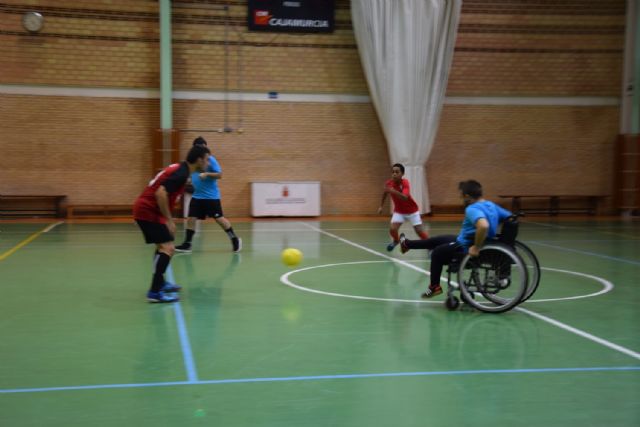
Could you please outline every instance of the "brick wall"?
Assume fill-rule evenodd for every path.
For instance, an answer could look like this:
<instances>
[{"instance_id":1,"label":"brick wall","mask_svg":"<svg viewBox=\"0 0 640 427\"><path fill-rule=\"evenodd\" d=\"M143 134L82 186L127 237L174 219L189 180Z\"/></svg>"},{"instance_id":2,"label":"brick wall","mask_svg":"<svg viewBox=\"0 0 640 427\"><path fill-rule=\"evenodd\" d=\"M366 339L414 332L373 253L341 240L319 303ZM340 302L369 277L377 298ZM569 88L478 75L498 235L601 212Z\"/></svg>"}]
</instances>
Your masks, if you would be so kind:
<instances>
[{"instance_id":1,"label":"brick wall","mask_svg":"<svg viewBox=\"0 0 640 427\"><path fill-rule=\"evenodd\" d=\"M0 95L0 128L9 131L3 132L0 141L0 193L19 194L68 194L70 204L99 203L130 203L150 178L150 155L152 130L159 121L159 108L157 100L142 100L75 97L48 97Z\"/></svg>"},{"instance_id":2,"label":"brick wall","mask_svg":"<svg viewBox=\"0 0 640 427\"><path fill-rule=\"evenodd\" d=\"M208 140L210 148L221 164L224 178L220 182L225 212L247 215L250 211L250 182L257 181L299 180L321 181L322 213L330 215L374 214L379 203L382 185L389 173L389 162L385 142L374 111L370 104L271 103L251 102L244 105L245 113L251 120L244 125L244 134L208 132L186 132L182 134L181 148L183 152L189 148L194 138L201 135ZM200 101L181 101L177 103L176 122L177 128L196 128L209 123L221 123L223 112L219 103Z\"/></svg>"},{"instance_id":3,"label":"brick wall","mask_svg":"<svg viewBox=\"0 0 640 427\"><path fill-rule=\"evenodd\" d=\"M427 164L428 183L435 204L455 204L460 202L455 190L459 181L472 178L480 181L485 188L485 195L496 200L499 194L527 193L532 194L610 194L613 177L611 171L614 159L611 139L617 132L619 120L619 109L615 107L525 106L468 106L457 105L444 107L436 143ZM451 173L451 165L455 165L455 173Z\"/></svg>"},{"instance_id":4,"label":"brick wall","mask_svg":"<svg viewBox=\"0 0 640 427\"><path fill-rule=\"evenodd\" d=\"M45 97L46 103L39 97L29 96L0 96L0 128L12 130L2 136L0 163L0 193L27 194L69 194L69 204L113 203L118 204L131 203L150 179L151 135L159 119L158 100L138 100L109 98ZM249 102L244 104L245 114L252 119L245 123L245 133L181 132L181 152L186 153L196 135L204 136L223 167L224 175L221 185L225 211L230 215L247 215L250 211L250 182L255 181L284 180L322 180L323 212L327 214L352 214L375 213L382 183L388 174L388 158L385 144L375 113L370 104L278 103ZM176 128L216 128L222 122L224 111L220 102L204 101L177 101L174 107Z\"/></svg>"},{"instance_id":5,"label":"brick wall","mask_svg":"<svg viewBox=\"0 0 640 427\"><path fill-rule=\"evenodd\" d=\"M508 2L493 0L466 0L464 4L447 96L620 96L624 34L624 0L559 0L552 2ZM509 191L541 191L610 193L613 146L618 129L618 107L446 105L427 170L432 204L457 204L454 191L457 181L473 176L485 183L491 195ZM149 179L151 135L159 123L159 101L150 99L0 95L0 193L68 193L70 203L129 203ZM371 104L347 103L244 102L240 118L237 103L230 105L232 125L243 119L244 134L203 133L212 143L226 173L222 185L225 211L232 215L248 215L250 181L284 179L322 180L323 214L366 214L375 211L389 163L385 141ZM0 2L0 84L116 88L157 88L159 55L157 1L100 0L7 0ZM246 32L246 1L206 1L173 8L173 42L174 89L224 91L224 56L229 55L229 91L364 95L368 93L351 28L349 1L337 0L336 33L325 35L266 34ZM183 101L174 102L174 127L180 129L216 129L224 122L224 104L219 101ZM45 28L39 35L27 35L19 23L23 11L37 9L46 16ZM230 3L227 45L225 41L225 3ZM197 133L184 132L183 148Z\"/></svg>"}]
</instances>

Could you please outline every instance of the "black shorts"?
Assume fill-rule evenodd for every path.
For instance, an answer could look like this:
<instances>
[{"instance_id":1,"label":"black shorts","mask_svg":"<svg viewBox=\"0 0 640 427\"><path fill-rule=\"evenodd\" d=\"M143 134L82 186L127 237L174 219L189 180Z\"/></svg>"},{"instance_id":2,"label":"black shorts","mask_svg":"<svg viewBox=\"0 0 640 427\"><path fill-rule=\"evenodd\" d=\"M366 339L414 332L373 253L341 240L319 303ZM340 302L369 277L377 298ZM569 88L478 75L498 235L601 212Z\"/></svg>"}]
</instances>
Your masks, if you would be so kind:
<instances>
[{"instance_id":1,"label":"black shorts","mask_svg":"<svg viewBox=\"0 0 640 427\"><path fill-rule=\"evenodd\" d=\"M194 218L194 217L203 221L206 217L219 218L224 216L221 205L220 199L201 199L191 198L189 206L189 211L188 216Z\"/></svg>"},{"instance_id":2,"label":"black shorts","mask_svg":"<svg viewBox=\"0 0 640 427\"><path fill-rule=\"evenodd\" d=\"M144 236L146 243L151 244L160 244L174 241L174 238L171 234L167 226L164 224L148 221L135 219L142 232Z\"/></svg>"}]
</instances>

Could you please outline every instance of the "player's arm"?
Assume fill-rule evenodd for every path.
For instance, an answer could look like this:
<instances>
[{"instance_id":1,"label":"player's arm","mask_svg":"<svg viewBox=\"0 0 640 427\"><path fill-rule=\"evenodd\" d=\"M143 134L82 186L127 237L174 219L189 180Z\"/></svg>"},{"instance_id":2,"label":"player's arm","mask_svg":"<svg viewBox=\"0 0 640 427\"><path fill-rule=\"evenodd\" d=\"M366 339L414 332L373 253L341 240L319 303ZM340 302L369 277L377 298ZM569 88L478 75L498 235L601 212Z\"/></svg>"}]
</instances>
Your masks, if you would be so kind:
<instances>
[{"instance_id":1,"label":"player's arm","mask_svg":"<svg viewBox=\"0 0 640 427\"><path fill-rule=\"evenodd\" d=\"M496 205L499 219L499 222L502 222L513 215L511 212L506 209L505 209L498 205Z\"/></svg>"},{"instance_id":2,"label":"player's arm","mask_svg":"<svg viewBox=\"0 0 640 427\"><path fill-rule=\"evenodd\" d=\"M217 160L213 156L209 156L208 161L208 168L209 170L200 174L200 179L222 179L222 171L220 165Z\"/></svg>"},{"instance_id":3,"label":"player's arm","mask_svg":"<svg viewBox=\"0 0 640 427\"><path fill-rule=\"evenodd\" d=\"M167 226L172 234L175 234L175 224L173 221L171 210L169 206L169 197L166 188L161 184L156 191L155 196L159 209L161 213L167 220Z\"/></svg>"},{"instance_id":4,"label":"player's arm","mask_svg":"<svg viewBox=\"0 0 640 427\"><path fill-rule=\"evenodd\" d=\"M200 179L204 179L208 178L215 179L221 179L222 177L222 173L220 172L204 172L199 174Z\"/></svg>"},{"instance_id":5,"label":"player's arm","mask_svg":"<svg viewBox=\"0 0 640 427\"><path fill-rule=\"evenodd\" d=\"M486 218L479 218L475 224L476 231L475 232L474 244L469 248L469 254L472 256L478 256L480 249L483 245L488 233L489 227L489 223Z\"/></svg>"},{"instance_id":6,"label":"player's arm","mask_svg":"<svg viewBox=\"0 0 640 427\"><path fill-rule=\"evenodd\" d=\"M400 192L391 187L387 187L386 192L390 194L393 194L400 198L404 200L408 200L409 198L409 188L403 189L403 192Z\"/></svg>"},{"instance_id":7,"label":"player's arm","mask_svg":"<svg viewBox=\"0 0 640 427\"><path fill-rule=\"evenodd\" d=\"M189 171L185 163L176 172L172 174L163 182L159 186L155 193L156 200L161 213L167 220L167 226L172 235L175 235L176 227L172 217L171 208L168 194L178 192L182 193L182 190L189 178Z\"/></svg>"},{"instance_id":8,"label":"player's arm","mask_svg":"<svg viewBox=\"0 0 640 427\"><path fill-rule=\"evenodd\" d=\"M410 188L408 182L403 185L403 189L401 193L399 191L399 197L400 197L404 200L409 200L410 196Z\"/></svg>"},{"instance_id":9,"label":"player's arm","mask_svg":"<svg viewBox=\"0 0 640 427\"><path fill-rule=\"evenodd\" d=\"M402 183L402 192L398 191L394 188L391 186L386 187L385 191L390 194L394 195L399 198L405 201L410 199L410 188L409 184L407 180L403 180Z\"/></svg>"}]
</instances>

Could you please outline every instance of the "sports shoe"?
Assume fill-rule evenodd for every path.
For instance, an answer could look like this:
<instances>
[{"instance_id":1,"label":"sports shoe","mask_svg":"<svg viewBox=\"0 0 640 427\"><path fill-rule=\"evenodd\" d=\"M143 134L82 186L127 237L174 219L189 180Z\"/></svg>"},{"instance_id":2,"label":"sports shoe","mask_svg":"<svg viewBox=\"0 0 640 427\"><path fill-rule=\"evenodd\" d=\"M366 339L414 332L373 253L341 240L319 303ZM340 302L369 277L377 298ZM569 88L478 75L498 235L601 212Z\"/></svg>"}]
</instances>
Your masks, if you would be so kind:
<instances>
[{"instance_id":1,"label":"sports shoe","mask_svg":"<svg viewBox=\"0 0 640 427\"><path fill-rule=\"evenodd\" d=\"M400 249L403 254L409 251L411 249L409 248L408 247L406 241L407 240L404 233L401 233L400 236Z\"/></svg>"},{"instance_id":2,"label":"sports shoe","mask_svg":"<svg viewBox=\"0 0 640 427\"><path fill-rule=\"evenodd\" d=\"M147 300L151 303L171 303L179 301L179 296L171 296L163 292L155 292L149 291L147 294Z\"/></svg>"},{"instance_id":3,"label":"sports shoe","mask_svg":"<svg viewBox=\"0 0 640 427\"><path fill-rule=\"evenodd\" d=\"M192 251L191 247L191 243L189 243L185 242L175 247L175 251L181 253L191 253Z\"/></svg>"},{"instance_id":4,"label":"sports shoe","mask_svg":"<svg viewBox=\"0 0 640 427\"><path fill-rule=\"evenodd\" d=\"M427 290L423 293L421 294L421 298L426 299L439 295L443 293L442 287L439 285L433 286L433 287L430 285Z\"/></svg>"},{"instance_id":5,"label":"sports shoe","mask_svg":"<svg viewBox=\"0 0 640 427\"><path fill-rule=\"evenodd\" d=\"M510 278L506 277L504 278L502 278L498 279L498 285L499 285L501 289L505 289L509 286L511 282Z\"/></svg>"},{"instance_id":6,"label":"sports shoe","mask_svg":"<svg viewBox=\"0 0 640 427\"><path fill-rule=\"evenodd\" d=\"M166 293L172 293L179 292L182 288L181 286L173 283L167 282L165 282L165 283L161 291L161 292Z\"/></svg>"},{"instance_id":7,"label":"sports shoe","mask_svg":"<svg viewBox=\"0 0 640 427\"><path fill-rule=\"evenodd\" d=\"M235 237L231 239L232 242L233 252L240 252L242 248L242 239L237 237Z\"/></svg>"},{"instance_id":8,"label":"sports shoe","mask_svg":"<svg viewBox=\"0 0 640 427\"><path fill-rule=\"evenodd\" d=\"M389 252L393 251L393 249L400 243L395 241L390 243L386 246L386 250Z\"/></svg>"}]
</instances>

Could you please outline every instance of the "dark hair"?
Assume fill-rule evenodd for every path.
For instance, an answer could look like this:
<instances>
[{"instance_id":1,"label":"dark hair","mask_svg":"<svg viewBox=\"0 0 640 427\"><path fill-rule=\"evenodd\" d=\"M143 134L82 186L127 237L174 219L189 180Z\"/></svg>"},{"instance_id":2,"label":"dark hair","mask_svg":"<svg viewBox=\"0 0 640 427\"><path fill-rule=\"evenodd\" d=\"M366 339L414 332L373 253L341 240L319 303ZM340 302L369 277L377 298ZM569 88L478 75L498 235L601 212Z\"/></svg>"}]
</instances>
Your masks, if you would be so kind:
<instances>
[{"instance_id":1,"label":"dark hair","mask_svg":"<svg viewBox=\"0 0 640 427\"><path fill-rule=\"evenodd\" d=\"M209 153L209 149L205 146L201 145L194 145L190 150L188 154L187 153L186 161L191 164L196 163L197 159L201 158Z\"/></svg>"},{"instance_id":2,"label":"dark hair","mask_svg":"<svg viewBox=\"0 0 640 427\"><path fill-rule=\"evenodd\" d=\"M405 168L403 164L399 163L396 163L392 165L392 170L394 167L398 167L401 171L404 176L405 170Z\"/></svg>"},{"instance_id":3,"label":"dark hair","mask_svg":"<svg viewBox=\"0 0 640 427\"><path fill-rule=\"evenodd\" d=\"M477 181L473 180L468 180L460 182L458 187L460 191L461 191L463 195L467 195L474 199L481 198L483 193L481 184Z\"/></svg>"},{"instance_id":4,"label":"dark hair","mask_svg":"<svg viewBox=\"0 0 640 427\"><path fill-rule=\"evenodd\" d=\"M202 146L207 146L207 142L206 141L203 137L199 136L193 142L193 146L201 145Z\"/></svg>"}]
</instances>

